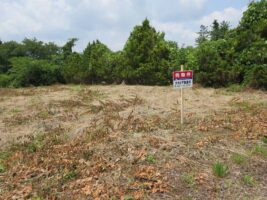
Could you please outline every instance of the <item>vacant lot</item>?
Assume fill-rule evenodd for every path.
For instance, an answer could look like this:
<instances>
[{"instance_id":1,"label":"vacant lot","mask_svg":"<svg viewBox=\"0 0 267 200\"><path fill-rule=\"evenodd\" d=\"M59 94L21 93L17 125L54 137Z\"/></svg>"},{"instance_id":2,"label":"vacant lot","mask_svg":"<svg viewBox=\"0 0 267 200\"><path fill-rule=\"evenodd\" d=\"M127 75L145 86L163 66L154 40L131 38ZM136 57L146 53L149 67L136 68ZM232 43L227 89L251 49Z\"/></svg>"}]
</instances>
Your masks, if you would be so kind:
<instances>
[{"instance_id":1,"label":"vacant lot","mask_svg":"<svg viewBox=\"0 0 267 200\"><path fill-rule=\"evenodd\" d=\"M0 199L147 199L266 199L267 192L267 93L260 91L232 92L225 89L211 89L195 88L185 90L185 124L180 126L180 92L169 87L121 86L58 86L22 89L0 89L0 133L1 137L0 164Z\"/></svg>"}]
</instances>

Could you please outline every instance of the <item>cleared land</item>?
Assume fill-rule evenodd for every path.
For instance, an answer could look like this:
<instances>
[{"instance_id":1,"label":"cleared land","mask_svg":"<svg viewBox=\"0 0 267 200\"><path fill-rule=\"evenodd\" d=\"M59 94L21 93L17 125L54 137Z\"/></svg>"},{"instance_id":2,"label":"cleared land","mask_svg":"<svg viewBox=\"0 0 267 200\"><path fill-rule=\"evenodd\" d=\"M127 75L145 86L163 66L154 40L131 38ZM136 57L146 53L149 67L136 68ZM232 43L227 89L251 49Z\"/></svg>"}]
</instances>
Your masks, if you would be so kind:
<instances>
[{"instance_id":1,"label":"cleared land","mask_svg":"<svg viewBox=\"0 0 267 200\"><path fill-rule=\"evenodd\" d=\"M180 126L180 95L179 90L174 90L170 87L119 86L59 86L19 89L0 89L0 131L2 148L0 152L0 199L138 199L266 199L267 193L267 93L260 91L232 92L222 89L207 89L199 88L187 89L185 93L185 109L186 117L184 126Z\"/></svg>"}]
</instances>

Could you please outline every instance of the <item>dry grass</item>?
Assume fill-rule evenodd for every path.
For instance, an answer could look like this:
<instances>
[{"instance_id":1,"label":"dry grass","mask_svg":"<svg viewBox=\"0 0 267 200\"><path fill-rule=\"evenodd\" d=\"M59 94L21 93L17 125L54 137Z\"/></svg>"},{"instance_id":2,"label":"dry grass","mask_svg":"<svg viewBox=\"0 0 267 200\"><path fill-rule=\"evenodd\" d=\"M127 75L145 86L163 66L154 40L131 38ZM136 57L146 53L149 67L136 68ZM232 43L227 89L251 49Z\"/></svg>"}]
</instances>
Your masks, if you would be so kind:
<instances>
[{"instance_id":1,"label":"dry grass","mask_svg":"<svg viewBox=\"0 0 267 200\"><path fill-rule=\"evenodd\" d=\"M18 90L6 91L0 104L1 109L0 122L0 130L3 135L1 142L4 146L0 152L0 199L148 199L264 199L267 194L266 189L267 145L263 141L263 137L266 133L266 93L254 91L253 95L246 92L232 93L210 89L195 88L186 92L186 123L183 127L179 125L179 92L175 91L168 87L110 86L55 86L51 87L25 89L24 94ZM221 178L214 175L214 163L222 163L227 167L227 174ZM21 142L16 141L8 145L8 141L17 140ZM240 162L240 158L245 158L244 162Z\"/></svg>"}]
</instances>

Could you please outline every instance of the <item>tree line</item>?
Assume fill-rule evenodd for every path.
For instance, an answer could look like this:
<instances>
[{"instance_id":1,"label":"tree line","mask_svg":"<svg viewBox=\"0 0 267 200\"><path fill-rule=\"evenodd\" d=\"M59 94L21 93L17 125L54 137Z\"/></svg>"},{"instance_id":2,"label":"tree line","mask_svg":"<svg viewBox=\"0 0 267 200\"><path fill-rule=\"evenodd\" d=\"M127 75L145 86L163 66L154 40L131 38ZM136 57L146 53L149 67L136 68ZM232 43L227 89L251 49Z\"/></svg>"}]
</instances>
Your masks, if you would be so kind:
<instances>
[{"instance_id":1,"label":"tree line","mask_svg":"<svg viewBox=\"0 0 267 200\"><path fill-rule=\"evenodd\" d=\"M256 88L267 89L267 0L255 1L250 3L239 24L236 28L231 29L229 23L224 21L220 22L214 20L210 27L202 25L199 32L196 41L196 47L188 46L179 46L175 41L166 41L164 33L158 32L155 28L151 26L149 20L145 19L141 25L135 26L122 50L114 52L98 40L89 43L82 53L78 53L73 51L77 38L72 38L67 41L65 45L59 46L51 42L47 43L33 39L25 39L20 43L14 41L0 42L0 87L21 87L46 85L50 85L56 83L71 83L96 84L105 82L107 84L124 82L128 84L157 85L169 85L172 81L172 71L178 70L180 65L184 64L186 68L194 70L194 82L210 87L226 87L235 84Z\"/></svg>"}]
</instances>

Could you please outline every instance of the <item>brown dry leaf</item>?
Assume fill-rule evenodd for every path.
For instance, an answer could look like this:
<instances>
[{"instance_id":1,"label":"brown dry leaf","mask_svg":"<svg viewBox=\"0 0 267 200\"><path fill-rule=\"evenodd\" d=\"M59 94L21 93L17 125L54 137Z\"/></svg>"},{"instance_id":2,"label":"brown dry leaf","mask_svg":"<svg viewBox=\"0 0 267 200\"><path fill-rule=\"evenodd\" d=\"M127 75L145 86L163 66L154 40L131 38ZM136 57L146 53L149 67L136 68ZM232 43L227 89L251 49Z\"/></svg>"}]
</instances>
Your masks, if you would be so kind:
<instances>
[{"instance_id":1,"label":"brown dry leaf","mask_svg":"<svg viewBox=\"0 0 267 200\"><path fill-rule=\"evenodd\" d=\"M207 180L208 178L208 174L206 173L198 173L196 177L195 176L195 181L199 183L197 184L204 184Z\"/></svg>"},{"instance_id":2,"label":"brown dry leaf","mask_svg":"<svg viewBox=\"0 0 267 200\"><path fill-rule=\"evenodd\" d=\"M197 142L195 146L198 148L203 148L206 144L208 142L201 140L198 142Z\"/></svg>"},{"instance_id":3,"label":"brown dry leaf","mask_svg":"<svg viewBox=\"0 0 267 200\"><path fill-rule=\"evenodd\" d=\"M87 185L81 189L82 193L86 195L91 195L92 193L92 186L91 185Z\"/></svg>"}]
</instances>

